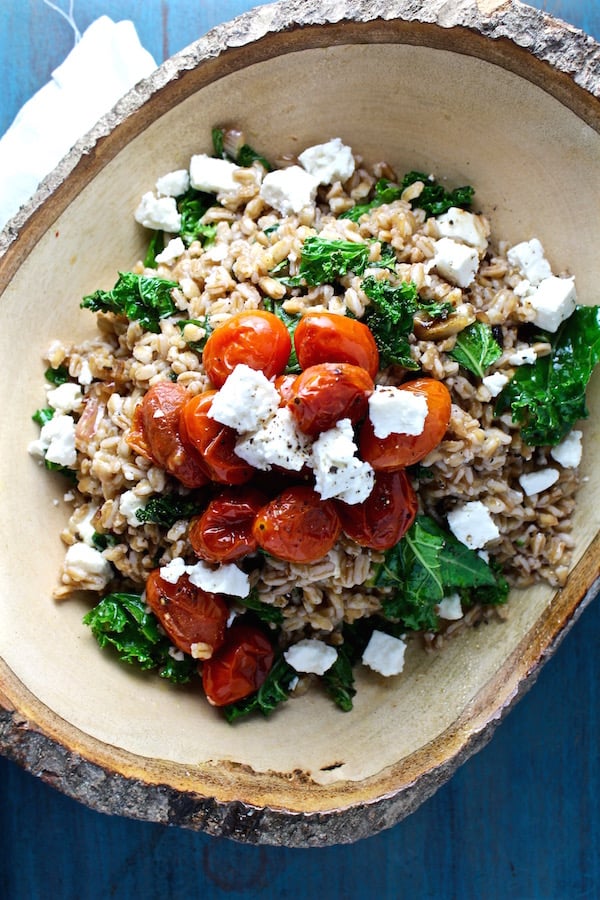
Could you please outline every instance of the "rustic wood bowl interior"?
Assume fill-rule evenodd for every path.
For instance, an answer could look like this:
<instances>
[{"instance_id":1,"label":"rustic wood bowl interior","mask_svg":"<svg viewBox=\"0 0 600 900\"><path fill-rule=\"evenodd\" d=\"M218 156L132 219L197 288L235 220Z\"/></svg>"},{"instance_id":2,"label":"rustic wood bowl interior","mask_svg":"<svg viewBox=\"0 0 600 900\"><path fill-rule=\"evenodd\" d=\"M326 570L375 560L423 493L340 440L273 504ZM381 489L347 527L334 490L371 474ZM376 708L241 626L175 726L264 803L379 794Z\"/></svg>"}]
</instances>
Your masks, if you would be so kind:
<instances>
[{"instance_id":1,"label":"rustic wood bowl interior","mask_svg":"<svg viewBox=\"0 0 600 900\"><path fill-rule=\"evenodd\" d=\"M64 549L58 537L67 515L61 482L40 470L25 450L37 431L29 416L43 398L41 355L51 339L91 336L94 317L78 308L82 295L113 284L117 273L141 256L147 236L131 216L140 197L164 171L187 166L191 153L209 150L211 125L233 122L245 130L248 142L271 155L292 152L337 135L370 161L386 158L400 173L415 167L476 187L476 205L493 214L494 235L513 241L539 236L555 270L575 273L581 303L596 303L600 271L600 85L597 44L517 3L460 4L449 14L440 2L425 2L417 14L410 2L342 4L328 16L317 2L262 8L214 32L161 68L79 145L2 237L0 267L3 425L0 438L0 750L67 793L102 811L187 826L248 841L302 846L352 841L394 824L428 797L470 753L482 746L511 704L533 681L538 668L597 589L600 474L593 457L600 435L600 379L594 378L589 397L591 416L585 423L584 485L575 518L576 560L566 588L558 594L543 587L512 594L509 620L466 631L435 656L411 648L404 674L387 682L361 672L354 711L343 715L317 692L284 704L273 717L229 725L192 690L177 688L118 664L99 649L80 619L90 603L85 598L57 604L50 596Z\"/></svg>"}]
</instances>

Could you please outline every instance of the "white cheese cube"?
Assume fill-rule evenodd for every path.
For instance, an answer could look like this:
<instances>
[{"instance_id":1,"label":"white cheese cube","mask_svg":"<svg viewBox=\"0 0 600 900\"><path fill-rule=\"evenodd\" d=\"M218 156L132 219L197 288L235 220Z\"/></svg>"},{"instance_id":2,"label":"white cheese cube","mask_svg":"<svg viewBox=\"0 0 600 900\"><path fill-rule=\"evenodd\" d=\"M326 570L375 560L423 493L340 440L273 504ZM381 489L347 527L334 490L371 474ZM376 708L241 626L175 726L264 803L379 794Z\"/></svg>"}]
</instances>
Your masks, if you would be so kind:
<instances>
[{"instance_id":1,"label":"white cheese cube","mask_svg":"<svg viewBox=\"0 0 600 900\"><path fill-rule=\"evenodd\" d=\"M254 431L278 409L281 398L273 383L269 381L262 371L253 369L243 363L236 366L213 399L208 415L215 420L234 429L239 433Z\"/></svg>"},{"instance_id":2,"label":"white cheese cube","mask_svg":"<svg viewBox=\"0 0 600 900\"><path fill-rule=\"evenodd\" d=\"M370 396L368 401L369 415L376 437L385 438L394 433L416 436L422 433L428 413L427 401L425 396L391 386L383 386L377 385L374 391Z\"/></svg>"},{"instance_id":3,"label":"white cheese cube","mask_svg":"<svg viewBox=\"0 0 600 900\"><path fill-rule=\"evenodd\" d=\"M403 671L406 646L405 642L400 638L396 638L384 632L374 630L362 656L362 663L382 675L388 677L399 674Z\"/></svg>"},{"instance_id":4,"label":"white cheese cube","mask_svg":"<svg viewBox=\"0 0 600 900\"><path fill-rule=\"evenodd\" d=\"M452 207L445 213L437 217L435 221L439 237L451 238L476 248L481 256L486 251L488 242L487 237L488 232L484 220L479 216L457 207Z\"/></svg>"},{"instance_id":5,"label":"white cheese cube","mask_svg":"<svg viewBox=\"0 0 600 900\"><path fill-rule=\"evenodd\" d=\"M83 542L93 547L93 538L96 530L92 524L92 520L98 510L98 505L90 505L84 517L75 525L75 529Z\"/></svg>"},{"instance_id":6,"label":"white cheese cube","mask_svg":"<svg viewBox=\"0 0 600 900\"><path fill-rule=\"evenodd\" d=\"M169 241L165 247L160 253L155 256L156 263L171 264L180 256L185 252L185 245L183 241L180 237L175 237Z\"/></svg>"},{"instance_id":7,"label":"white cheese cube","mask_svg":"<svg viewBox=\"0 0 600 900\"><path fill-rule=\"evenodd\" d=\"M482 548L491 542L497 540L500 536L499 530L495 524L487 507L480 501L467 501L447 514L448 525L455 537L471 549L477 549Z\"/></svg>"},{"instance_id":8,"label":"white cheese cube","mask_svg":"<svg viewBox=\"0 0 600 900\"><path fill-rule=\"evenodd\" d=\"M266 174L261 184L260 195L265 202L284 216L299 212L314 202L319 183L318 179L311 175L299 166L292 166L285 169L276 170Z\"/></svg>"},{"instance_id":9,"label":"white cheese cube","mask_svg":"<svg viewBox=\"0 0 600 900\"><path fill-rule=\"evenodd\" d=\"M101 552L85 543L77 542L68 547L66 554L64 564L65 571L69 572L80 580L84 580L91 577L101 577L106 585L112 577L112 568L109 561L105 559Z\"/></svg>"},{"instance_id":10,"label":"white cheese cube","mask_svg":"<svg viewBox=\"0 0 600 900\"><path fill-rule=\"evenodd\" d=\"M488 390L492 397L498 396L509 381L509 377L500 372L495 372L482 378L482 383Z\"/></svg>"},{"instance_id":11,"label":"white cheese cube","mask_svg":"<svg viewBox=\"0 0 600 900\"><path fill-rule=\"evenodd\" d=\"M210 157L206 154L198 154L191 157L189 173L191 186L198 190L214 194L225 193L230 193L238 189L240 185L233 176L241 167L228 160Z\"/></svg>"},{"instance_id":12,"label":"white cheese cube","mask_svg":"<svg viewBox=\"0 0 600 900\"><path fill-rule=\"evenodd\" d=\"M557 445L550 450L550 454L559 464L565 468L575 468L579 466L582 456L582 432L578 430L573 430Z\"/></svg>"},{"instance_id":13,"label":"white cheese cube","mask_svg":"<svg viewBox=\"0 0 600 900\"><path fill-rule=\"evenodd\" d=\"M534 291L527 295L524 302L533 308L535 313L534 318L535 324L546 331L555 332L563 321L569 317L575 309L577 300L576 290L573 277L565 278L560 278L552 275L539 283Z\"/></svg>"},{"instance_id":14,"label":"white cheese cube","mask_svg":"<svg viewBox=\"0 0 600 900\"><path fill-rule=\"evenodd\" d=\"M162 230L172 233L177 233L181 226L181 216L178 212L176 202L173 197L162 197L158 198L151 192L147 192L142 197L141 201L134 214L135 220L145 227L154 230Z\"/></svg>"},{"instance_id":15,"label":"white cheese cube","mask_svg":"<svg viewBox=\"0 0 600 900\"><path fill-rule=\"evenodd\" d=\"M535 363L537 359L537 355L535 351L532 347L528 347L515 351L508 359L509 365L518 366Z\"/></svg>"},{"instance_id":16,"label":"white cheese cube","mask_svg":"<svg viewBox=\"0 0 600 900\"><path fill-rule=\"evenodd\" d=\"M83 404L83 397L81 387L77 384L70 382L67 382L47 391L47 396L48 404L56 411L63 414L80 410Z\"/></svg>"},{"instance_id":17,"label":"white cheese cube","mask_svg":"<svg viewBox=\"0 0 600 900\"><path fill-rule=\"evenodd\" d=\"M91 384L93 380L93 374L90 367L88 361L84 359L81 364L79 374L77 377L78 382L83 386L87 386Z\"/></svg>"},{"instance_id":18,"label":"white cheese cube","mask_svg":"<svg viewBox=\"0 0 600 900\"><path fill-rule=\"evenodd\" d=\"M304 639L290 646L283 654L287 663L298 672L322 675L331 668L337 658L337 652L335 648L318 639Z\"/></svg>"},{"instance_id":19,"label":"white cheese cube","mask_svg":"<svg viewBox=\"0 0 600 900\"><path fill-rule=\"evenodd\" d=\"M119 502L119 511L125 518L128 524L134 527L138 527L143 524L136 516L137 510L143 509L145 504L135 493L133 490L127 490L121 496Z\"/></svg>"},{"instance_id":20,"label":"white cheese cube","mask_svg":"<svg viewBox=\"0 0 600 900\"><path fill-rule=\"evenodd\" d=\"M537 238L519 243L508 250L507 257L509 263L519 269L526 279L531 285L535 285L552 274L551 268L548 261L545 257L543 248L540 242Z\"/></svg>"},{"instance_id":21,"label":"white cheese cube","mask_svg":"<svg viewBox=\"0 0 600 900\"><path fill-rule=\"evenodd\" d=\"M440 276L462 288L468 287L473 281L479 265L479 257L476 249L449 238L444 237L434 242L434 255L432 264Z\"/></svg>"},{"instance_id":22,"label":"white cheese cube","mask_svg":"<svg viewBox=\"0 0 600 900\"><path fill-rule=\"evenodd\" d=\"M332 184L337 181L344 182L354 173L355 163L351 148L343 144L339 137L332 139L325 143L308 148L301 153L298 157L299 162L306 171L313 176L322 184Z\"/></svg>"},{"instance_id":23,"label":"white cheese cube","mask_svg":"<svg viewBox=\"0 0 600 900\"><path fill-rule=\"evenodd\" d=\"M57 414L41 428L39 439L30 443L28 450L33 455L46 458L50 462L69 467L74 466L77 458L75 444L75 422L70 415Z\"/></svg>"},{"instance_id":24,"label":"white cheese cube","mask_svg":"<svg viewBox=\"0 0 600 900\"><path fill-rule=\"evenodd\" d=\"M192 565L186 565L182 558L176 557L167 564L159 569L160 577L174 585L182 576L187 574L192 584L210 593L220 593L243 598L250 594L250 577L233 563L223 564L215 568L202 561Z\"/></svg>"},{"instance_id":25,"label":"white cheese cube","mask_svg":"<svg viewBox=\"0 0 600 900\"><path fill-rule=\"evenodd\" d=\"M333 428L321 433L313 445L312 454L312 465L315 476L315 489L323 499L335 497L349 504L362 503L370 494L374 485L374 471L370 464L361 460L354 455L358 449L354 441L354 434L350 419L342 419Z\"/></svg>"},{"instance_id":26,"label":"white cheese cube","mask_svg":"<svg viewBox=\"0 0 600 900\"><path fill-rule=\"evenodd\" d=\"M559 471L552 468L548 468L541 470L522 474L518 479L526 495L529 496L543 492L553 485L559 479Z\"/></svg>"},{"instance_id":27,"label":"white cheese cube","mask_svg":"<svg viewBox=\"0 0 600 900\"><path fill-rule=\"evenodd\" d=\"M444 598L437 604L437 613L440 618L449 621L459 620L463 617L463 613L460 595L456 592Z\"/></svg>"},{"instance_id":28,"label":"white cheese cube","mask_svg":"<svg viewBox=\"0 0 600 900\"><path fill-rule=\"evenodd\" d=\"M174 197L178 197L185 193L189 188L190 184L190 179L188 171L184 169L180 169L165 174L157 179L156 184L156 190L159 195Z\"/></svg>"},{"instance_id":29,"label":"white cheese cube","mask_svg":"<svg viewBox=\"0 0 600 900\"><path fill-rule=\"evenodd\" d=\"M295 425L295 421L289 409L285 407L281 407L257 429L240 437L235 446L235 453L254 468L265 471L275 465L291 471L299 471L311 462L312 443L309 437L298 430Z\"/></svg>"}]
</instances>

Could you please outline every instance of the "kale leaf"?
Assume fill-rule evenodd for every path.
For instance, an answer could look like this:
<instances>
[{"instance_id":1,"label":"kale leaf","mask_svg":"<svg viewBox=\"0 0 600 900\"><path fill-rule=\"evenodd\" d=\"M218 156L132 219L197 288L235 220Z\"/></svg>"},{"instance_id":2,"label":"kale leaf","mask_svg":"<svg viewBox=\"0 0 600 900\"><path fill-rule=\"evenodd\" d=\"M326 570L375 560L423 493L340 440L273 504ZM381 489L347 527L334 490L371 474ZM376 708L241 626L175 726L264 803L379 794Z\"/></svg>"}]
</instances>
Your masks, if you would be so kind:
<instances>
[{"instance_id":1,"label":"kale leaf","mask_svg":"<svg viewBox=\"0 0 600 900\"><path fill-rule=\"evenodd\" d=\"M340 240L330 240L316 236L310 236L304 241L297 279L293 283L300 283L304 282L309 285L317 285L334 282L338 278L351 272L357 275L362 275L369 262L370 246L365 243L359 243Z\"/></svg>"},{"instance_id":2,"label":"kale leaf","mask_svg":"<svg viewBox=\"0 0 600 900\"><path fill-rule=\"evenodd\" d=\"M68 368L65 366L61 365L57 367L50 367L45 370L44 375L45 379L55 386L59 386L65 383L69 380L69 375Z\"/></svg>"},{"instance_id":3,"label":"kale leaf","mask_svg":"<svg viewBox=\"0 0 600 900\"><path fill-rule=\"evenodd\" d=\"M386 616L400 621L408 630L438 630L438 620L435 607L450 592L458 590L464 603L483 602L487 604L504 603L508 594L508 584L502 576L497 574L477 553L467 547L427 516L419 516L401 541L385 554L384 560L377 568L372 582L374 586L391 588L393 592L382 597L382 608Z\"/></svg>"},{"instance_id":4,"label":"kale leaf","mask_svg":"<svg viewBox=\"0 0 600 900\"><path fill-rule=\"evenodd\" d=\"M412 359L408 337L413 329L413 317L418 307L418 294L416 286L413 282L404 282L396 286L392 285L389 281L376 279L372 275L362 280L362 289L371 302L362 319L372 332L380 354L382 368L394 364L409 369L418 369L418 364Z\"/></svg>"},{"instance_id":5,"label":"kale leaf","mask_svg":"<svg viewBox=\"0 0 600 900\"><path fill-rule=\"evenodd\" d=\"M108 595L95 607L84 616L83 623L89 626L100 647L113 646L122 661L137 665L144 670L157 669L160 676L176 683L184 683L189 681L196 671L196 662L187 655L181 660L174 659L169 652L171 644L159 628L157 618L148 611L140 595L129 593L114 593Z\"/></svg>"},{"instance_id":6,"label":"kale leaf","mask_svg":"<svg viewBox=\"0 0 600 900\"><path fill-rule=\"evenodd\" d=\"M484 376L490 365L502 355L502 349L494 338L492 330L488 324L476 321L459 333L454 348L447 353L462 366L480 378Z\"/></svg>"},{"instance_id":7,"label":"kale leaf","mask_svg":"<svg viewBox=\"0 0 600 900\"><path fill-rule=\"evenodd\" d=\"M269 298L264 298L263 303L264 308L278 317L286 327L290 336L292 343L292 347L285 370L285 374L297 374L301 372L301 368L298 362L297 355L294 346L294 335L296 328L302 317L300 314L292 314L285 311L281 302L278 302Z\"/></svg>"},{"instance_id":8,"label":"kale leaf","mask_svg":"<svg viewBox=\"0 0 600 900\"><path fill-rule=\"evenodd\" d=\"M161 230L155 230L151 236L143 262L144 268L154 268L156 264L156 256L161 253L165 246L164 232Z\"/></svg>"},{"instance_id":9,"label":"kale leaf","mask_svg":"<svg viewBox=\"0 0 600 900\"><path fill-rule=\"evenodd\" d=\"M561 325L556 334L546 336L553 344L551 354L538 358L534 364L521 366L499 396L496 403L496 413L501 414L510 408L513 422L520 424L523 440L530 446L555 446L566 436L577 420L585 418L589 415L585 397L585 391L595 365L600 361L600 306L578 306L570 317Z\"/></svg>"},{"instance_id":10,"label":"kale leaf","mask_svg":"<svg viewBox=\"0 0 600 900\"><path fill-rule=\"evenodd\" d=\"M375 186L373 198L366 203L358 204L342 213L339 218L348 219L357 223L363 214L369 213L373 209L384 204L390 203L400 198L402 193L402 188L385 178L381 178L377 182Z\"/></svg>"},{"instance_id":11,"label":"kale leaf","mask_svg":"<svg viewBox=\"0 0 600 900\"><path fill-rule=\"evenodd\" d=\"M41 408L35 411L32 416L32 420L42 427L53 418L55 410L50 407L44 407L46 408Z\"/></svg>"},{"instance_id":12,"label":"kale leaf","mask_svg":"<svg viewBox=\"0 0 600 900\"><path fill-rule=\"evenodd\" d=\"M453 207L465 208L471 205L474 193L474 189L470 186L462 186L448 192L443 186L426 174L418 171L412 171L404 175L401 186L401 193L408 187L418 181L424 182L424 187L419 196L411 200L411 207L423 209L428 217L441 215Z\"/></svg>"},{"instance_id":13,"label":"kale leaf","mask_svg":"<svg viewBox=\"0 0 600 900\"><path fill-rule=\"evenodd\" d=\"M210 244L214 239L216 232L216 226L212 224L203 224L201 220L210 207L214 205L215 200L213 195L199 191L191 187L185 193L177 198L177 209L181 216L181 224L179 234L187 247L194 241L201 240L205 244Z\"/></svg>"},{"instance_id":14,"label":"kale leaf","mask_svg":"<svg viewBox=\"0 0 600 900\"><path fill-rule=\"evenodd\" d=\"M279 625L283 623L283 613L281 608L275 606L264 602L260 600L257 591L253 590L247 597L240 601L248 610L254 613L263 623L270 624Z\"/></svg>"},{"instance_id":15,"label":"kale leaf","mask_svg":"<svg viewBox=\"0 0 600 900\"><path fill-rule=\"evenodd\" d=\"M175 494L171 494L151 498L144 507L136 510L136 518L143 523L153 523L169 529L177 521L181 519L187 519L199 514L203 510L203 505L199 503L198 499L191 496L182 497Z\"/></svg>"},{"instance_id":16,"label":"kale leaf","mask_svg":"<svg viewBox=\"0 0 600 900\"><path fill-rule=\"evenodd\" d=\"M95 311L112 312L140 322L145 330L155 333L160 331L160 319L174 314L176 310L171 294L177 283L164 279L126 272L121 273L113 289L109 291L98 290L91 295L84 297L80 306Z\"/></svg>"},{"instance_id":17,"label":"kale leaf","mask_svg":"<svg viewBox=\"0 0 600 900\"><path fill-rule=\"evenodd\" d=\"M297 676L295 671L286 661L282 654L275 661L265 681L257 692L248 697L221 708L226 719L230 723L255 711L260 711L264 716L268 716L280 703L288 699L290 691L290 685Z\"/></svg>"},{"instance_id":18,"label":"kale leaf","mask_svg":"<svg viewBox=\"0 0 600 900\"><path fill-rule=\"evenodd\" d=\"M205 332L203 337L198 340L194 340L186 341L189 347L199 353L202 353L208 339L213 330L207 315L201 319L195 319L179 320L177 324L183 334L186 326L191 324L202 328Z\"/></svg>"}]
</instances>

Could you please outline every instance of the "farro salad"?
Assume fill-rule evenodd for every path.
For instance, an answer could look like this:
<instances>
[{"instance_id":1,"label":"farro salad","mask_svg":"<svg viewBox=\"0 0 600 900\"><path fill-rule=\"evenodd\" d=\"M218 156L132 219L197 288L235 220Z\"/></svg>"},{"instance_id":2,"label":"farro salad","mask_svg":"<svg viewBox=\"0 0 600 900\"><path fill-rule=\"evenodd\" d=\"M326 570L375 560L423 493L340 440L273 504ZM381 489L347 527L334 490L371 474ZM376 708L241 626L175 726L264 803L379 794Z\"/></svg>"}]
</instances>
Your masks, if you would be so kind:
<instances>
[{"instance_id":1,"label":"farro salad","mask_svg":"<svg viewBox=\"0 0 600 900\"><path fill-rule=\"evenodd\" d=\"M338 137L308 148L296 157L269 161L250 147L239 129L214 128L212 154L194 154L187 169L168 172L142 197L134 217L149 234L148 253L109 290L97 290L80 303L97 316L97 336L80 345L54 340L47 351L47 403L33 415L42 430L28 450L40 463L64 476L72 513L61 535L67 549L55 596L59 601L83 590L96 599L84 619L99 643L123 659L178 683L194 682L230 722L255 710L267 714L288 698L318 684L343 711L352 709L356 666L368 668L377 679L400 675L410 640L435 649L461 628L505 613L509 585L565 584L573 545L571 519L578 484L586 385L600 356L600 309L578 305L573 275L553 273L538 239L529 235L513 247L492 234L489 219L475 208L473 187L450 188L430 174L412 171L400 176L385 162L370 167Z\"/></svg>"}]
</instances>

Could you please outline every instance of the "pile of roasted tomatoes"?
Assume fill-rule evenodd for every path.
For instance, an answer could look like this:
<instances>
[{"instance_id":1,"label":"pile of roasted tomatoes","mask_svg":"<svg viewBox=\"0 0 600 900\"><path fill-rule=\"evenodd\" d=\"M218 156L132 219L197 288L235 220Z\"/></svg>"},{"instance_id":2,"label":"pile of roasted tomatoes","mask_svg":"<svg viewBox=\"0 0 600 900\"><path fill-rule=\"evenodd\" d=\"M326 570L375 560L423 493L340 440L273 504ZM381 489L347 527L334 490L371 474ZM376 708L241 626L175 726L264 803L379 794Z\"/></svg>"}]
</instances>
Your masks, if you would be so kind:
<instances>
[{"instance_id":1,"label":"pile of roasted tomatoes","mask_svg":"<svg viewBox=\"0 0 600 900\"><path fill-rule=\"evenodd\" d=\"M206 489L206 504L203 513L190 521L189 541L196 556L211 563L231 563L261 550L289 562L311 563L324 557L343 532L360 546L384 551L397 543L415 519L418 500L404 469L424 458L444 437L450 418L450 394L444 384L432 378L419 378L400 384L400 389L425 395L428 411L422 433L415 436L396 433L378 439L366 412L379 366L379 352L369 328L358 320L325 312L306 313L296 327L293 343L301 374L284 375L293 345L286 325L274 314L260 309L234 315L209 335L203 353L203 366L214 388L194 397L180 384L162 380L151 387L137 407L127 441L133 451L146 457L189 489ZM350 419L356 430L359 456L375 470L374 488L366 501L351 505L335 499L322 499L315 489L310 469L295 473L284 469L259 472L234 453L238 432L208 415L215 395L239 363L260 371L275 384L299 431L314 437L334 427L341 419ZM227 628L229 610L223 598L192 586L185 574L174 585L161 578L158 569L151 573L146 588L147 601L176 647L190 654L192 644L203 647L202 678L208 700L221 706L253 693L263 682L274 660L271 643L260 627L240 621Z\"/></svg>"}]
</instances>

